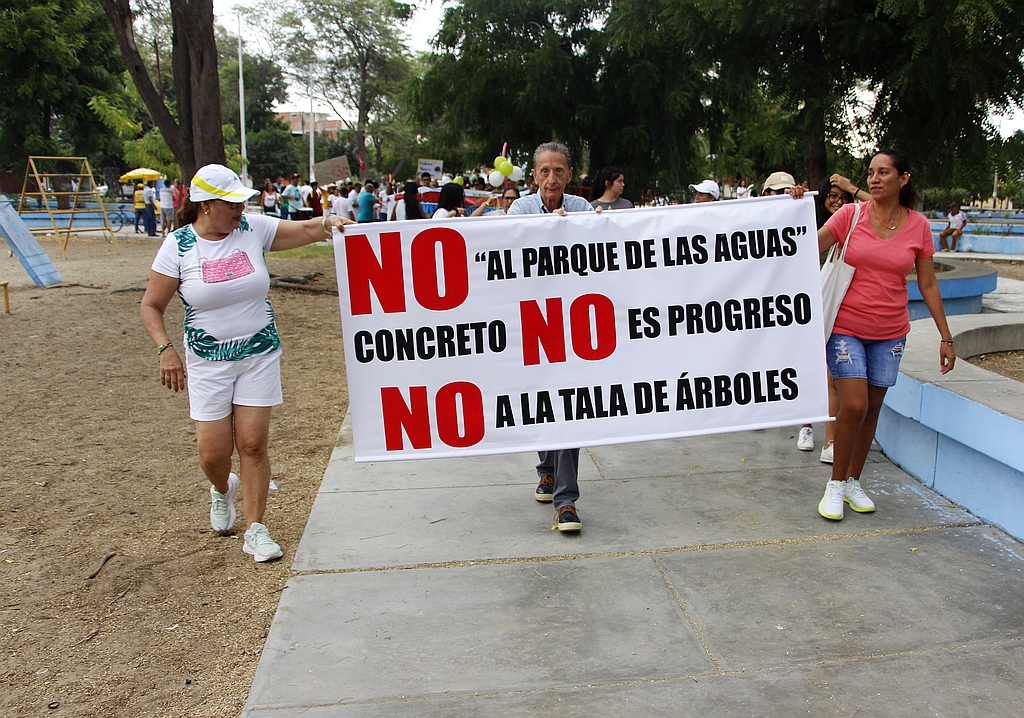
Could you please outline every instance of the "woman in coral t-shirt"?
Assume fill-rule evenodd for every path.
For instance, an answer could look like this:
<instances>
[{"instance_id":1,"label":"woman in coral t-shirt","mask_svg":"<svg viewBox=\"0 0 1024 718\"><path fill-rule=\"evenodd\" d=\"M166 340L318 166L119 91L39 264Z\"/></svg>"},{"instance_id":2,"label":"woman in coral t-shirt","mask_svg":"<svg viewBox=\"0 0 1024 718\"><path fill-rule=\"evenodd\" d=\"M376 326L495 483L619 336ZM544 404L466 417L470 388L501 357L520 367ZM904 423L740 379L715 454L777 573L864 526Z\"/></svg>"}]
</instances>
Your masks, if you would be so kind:
<instances>
[{"instance_id":1,"label":"woman in coral t-shirt","mask_svg":"<svg viewBox=\"0 0 1024 718\"><path fill-rule=\"evenodd\" d=\"M862 204L859 219L850 238L845 261L857 269L840 307L832 334L827 341L826 358L838 392L839 408L836 420L833 471L817 510L824 518L842 520L845 501L855 512L872 512L876 508L858 481L874 436L878 415L888 387L895 385L907 335L910 329L906 277L911 270L916 268L918 287L941 335L939 350L941 373L952 370L956 357L936 279L933 261L934 248L929 222L911 209L916 199L907 158L897 150L885 149L873 156L868 173L869 202ZM846 242L856 207L850 204L837 211L818 232L819 250L824 252L838 242Z\"/></svg>"}]
</instances>

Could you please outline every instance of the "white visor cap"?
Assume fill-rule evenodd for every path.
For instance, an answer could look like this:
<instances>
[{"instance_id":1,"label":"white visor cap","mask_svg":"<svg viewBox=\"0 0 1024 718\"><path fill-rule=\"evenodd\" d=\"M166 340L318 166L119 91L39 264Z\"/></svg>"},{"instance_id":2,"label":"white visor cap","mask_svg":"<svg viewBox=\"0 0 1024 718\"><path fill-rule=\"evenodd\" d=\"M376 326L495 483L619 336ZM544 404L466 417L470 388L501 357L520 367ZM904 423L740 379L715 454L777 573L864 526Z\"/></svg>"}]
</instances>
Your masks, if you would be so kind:
<instances>
[{"instance_id":1,"label":"white visor cap","mask_svg":"<svg viewBox=\"0 0 1024 718\"><path fill-rule=\"evenodd\" d=\"M258 194L258 190L248 188L243 185L237 174L225 166L217 164L209 164L199 169L192 180L189 192L189 198L192 203L219 199L227 202L236 203L244 202Z\"/></svg>"}]
</instances>

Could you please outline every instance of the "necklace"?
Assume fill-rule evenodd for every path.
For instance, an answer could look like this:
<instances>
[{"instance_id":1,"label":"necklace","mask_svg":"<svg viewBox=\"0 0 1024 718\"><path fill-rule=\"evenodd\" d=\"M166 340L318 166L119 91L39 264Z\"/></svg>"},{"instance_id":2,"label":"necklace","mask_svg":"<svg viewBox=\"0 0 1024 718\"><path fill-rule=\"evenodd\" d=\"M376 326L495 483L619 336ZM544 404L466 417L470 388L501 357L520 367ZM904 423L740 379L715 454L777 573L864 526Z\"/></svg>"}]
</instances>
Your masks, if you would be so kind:
<instances>
[{"instance_id":1,"label":"necklace","mask_svg":"<svg viewBox=\"0 0 1024 718\"><path fill-rule=\"evenodd\" d=\"M896 222L891 226L884 223L877 213L877 209L875 213L875 217L879 224L885 228L891 231L895 230L899 225L902 218L902 205L898 209L898 214Z\"/></svg>"}]
</instances>

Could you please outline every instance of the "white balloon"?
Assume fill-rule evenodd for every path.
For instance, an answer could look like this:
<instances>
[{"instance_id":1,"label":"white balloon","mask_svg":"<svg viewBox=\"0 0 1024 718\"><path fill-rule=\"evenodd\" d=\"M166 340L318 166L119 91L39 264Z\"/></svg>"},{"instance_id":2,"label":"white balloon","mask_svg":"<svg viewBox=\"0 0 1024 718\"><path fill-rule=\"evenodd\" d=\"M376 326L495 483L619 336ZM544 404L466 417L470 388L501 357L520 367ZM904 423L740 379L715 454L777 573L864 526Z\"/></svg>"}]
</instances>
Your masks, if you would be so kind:
<instances>
[{"instance_id":1,"label":"white balloon","mask_svg":"<svg viewBox=\"0 0 1024 718\"><path fill-rule=\"evenodd\" d=\"M505 178L500 171L494 170L489 174L488 179L489 184L493 187L498 187L502 186Z\"/></svg>"},{"instance_id":2,"label":"white balloon","mask_svg":"<svg viewBox=\"0 0 1024 718\"><path fill-rule=\"evenodd\" d=\"M512 181L517 183L523 179L524 175L524 170L518 166L514 166L514 167L509 177Z\"/></svg>"}]
</instances>

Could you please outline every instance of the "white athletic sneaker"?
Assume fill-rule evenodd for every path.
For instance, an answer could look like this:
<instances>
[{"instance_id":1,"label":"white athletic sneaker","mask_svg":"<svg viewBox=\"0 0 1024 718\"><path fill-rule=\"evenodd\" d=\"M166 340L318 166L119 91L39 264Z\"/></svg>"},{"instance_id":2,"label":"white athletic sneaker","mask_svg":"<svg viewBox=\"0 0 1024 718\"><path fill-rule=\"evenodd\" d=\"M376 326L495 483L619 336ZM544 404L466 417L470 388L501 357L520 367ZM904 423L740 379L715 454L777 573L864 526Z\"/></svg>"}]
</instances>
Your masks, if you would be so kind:
<instances>
[{"instance_id":1,"label":"white athletic sneaker","mask_svg":"<svg viewBox=\"0 0 1024 718\"><path fill-rule=\"evenodd\" d=\"M833 442L829 441L822 449L820 455L820 460L822 463L831 464L833 463Z\"/></svg>"},{"instance_id":2,"label":"white athletic sneaker","mask_svg":"<svg viewBox=\"0 0 1024 718\"><path fill-rule=\"evenodd\" d=\"M866 494L863 490L858 480L851 477L844 483L844 499L851 507L855 512L875 512L875 506L873 502Z\"/></svg>"},{"instance_id":3,"label":"white athletic sneaker","mask_svg":"<svg viewBox=\"0 0 1024 718\"><path fill-rule=\"evenodd\" d=\"M279 545L272 540L266 527L260 523L253 523L244 535L243 551L247 554L252 555L256 562L264 562L273 560L281 557L283 553Z\"/></svg>"},{"instance_id":4,"label":"white athletic sneaker","mask_svg":"<svg viewBox=\"0 0 1024 718\"><path fill-rule=\"evenodd\" d=\"M819 514L826 518L834 520L842 520L844 515L844 483L839 481L831 480L827 483L823 497L819 503L818 508Z\"/></svg>"},{"instance_id":5,"label":"white athletic sneaker","mask_svg":"<svg viewBox=\"0 0 1024 718\"><path fill-rule=\"evenodd\" d=\"M230 473L228 483L229 487L226 494L220 494L212 485L210 488L211 502L210 517L212 530L221 532L231 530L236 520L236 511L234 502L240 483L239 477L233 473Z\"/></svg>"},{"instance_id":6,"label":"white athletic sneaker","mask_svg":"<svg viewBox=\"0 0 1024 718\"><path fill-rule=\"evenodd\" d=\"M797 448L802 451L812 451L814 447L813 429L810 427L801 427L797 440Z\"/></svg>"}]
</instances>

